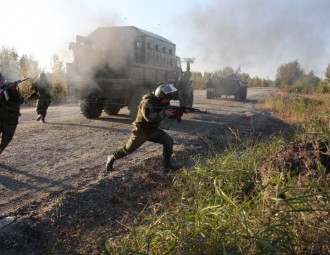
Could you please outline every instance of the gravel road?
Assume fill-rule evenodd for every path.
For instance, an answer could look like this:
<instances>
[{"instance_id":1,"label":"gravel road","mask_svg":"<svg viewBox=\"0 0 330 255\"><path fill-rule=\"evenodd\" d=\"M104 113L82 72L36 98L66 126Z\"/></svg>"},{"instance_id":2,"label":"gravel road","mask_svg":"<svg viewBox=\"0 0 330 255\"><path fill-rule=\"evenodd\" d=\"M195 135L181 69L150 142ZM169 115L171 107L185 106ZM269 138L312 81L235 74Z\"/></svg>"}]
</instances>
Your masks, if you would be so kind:
<instances>
[{"instance_id":1,"label":"gravel road","mask_svg":"<svg viewBox=\"0 0 330 255\"><path fill-rule=\"evenodd\" d=\"M36 115L34 106L22 106L20 120L14 138L10 144L0 157L0 216L18 208L31 200L51 192L59 192L65 189L74 189L86 184L91 181L97 181L99 173L103 171L106 158L114 149L124 144L130 135L131 127L131 121L126 108L122 109L117 116L113 117L103 113L100 118L93 120L84 118L79 109L78 103L69 103L58 105L51 105L49 109L45 124L35 121ZM253 111L254 104L262 97L269 94L272 89L264 88L253 88L248 90L248 100L244 102L237 102L230 98L207 100L203 90L195 91L194 98L194 107L203 110L207 110L207 114L197 113L185 114L181 123L167 120L162 124L164 128L171 127L168 131L175 141L175 151L182 147L201 146L196 138L196 134L205 132L215 126L222 126L228 124L237 116ZM116 169L121 170L129 168L154 155L161 155L161 146L151 143L146 143L138 151L115 164ZM172 104L178 104L174 100Z\"/></svg>"},{"instance_id":2,"label":"gravel road","mask_svg":"<svg viewBox=\"0 0 330 255\"><path fill-rule=\"evenodd\" d=\"M61 104L51 104L44 124L35 120L37 116L34 105L22 106L20 119L14 138L0 157L0 224L5 218L13 223L0 229L0 254L46 254L56 246L58 254L100 254L100 243L109 237L109 231L114 234L123 231L122 226L134 221L134 215L139 213L145 206L166 199L166 192L171 192L170 183L166 176L162 178L162 146L147 142L137 151L123 159L116 161L114 167L116 171L105 177L101 176L108 155L119 146L123 146L129 137L132 126L127 109L122 109L117 116L110 116L104 113L97 119L86 119L81 113L77 102ZM161 126L174 138L174 163L183 165L187 169L193 169L197 158L201 160L211 153L216 153L222 150L230 140L240 143L245 137L266 138L275 133L280 133L288 126L269 114L256 109L257 102L272 92L272 88L249 88L246 102L237 102L232 98L206 99L206 90L197 90L194 94L194 107L208 113L199 113L185 114L181 123L165 119ZM64 250L75 251L71 253L63 253ZM179 104L173 100L173 105Z\"/></svg>"}]
</instances>

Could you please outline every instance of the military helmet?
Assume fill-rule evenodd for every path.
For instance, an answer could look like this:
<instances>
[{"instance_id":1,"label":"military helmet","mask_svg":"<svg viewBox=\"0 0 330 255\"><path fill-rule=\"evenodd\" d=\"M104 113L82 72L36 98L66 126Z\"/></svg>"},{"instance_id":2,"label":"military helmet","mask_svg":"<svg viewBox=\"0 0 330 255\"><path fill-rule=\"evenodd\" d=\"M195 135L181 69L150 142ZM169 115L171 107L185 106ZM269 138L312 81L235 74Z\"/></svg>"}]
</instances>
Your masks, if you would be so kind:
<instances>
[{"instance_id":1,"label":"military helmet","mask_svg":"<svg viewBox=\"0 0 330 255\"><path fill-rule=\"evenodd\" d=\"M155 96L160 100L165 96L166 96L170 99L172 99L173 95L173 93L177 91L177 89L173 86L175 85L168 83L170 84L162 84L158 86L154 93Z\"/></svg>"}]
</instances>

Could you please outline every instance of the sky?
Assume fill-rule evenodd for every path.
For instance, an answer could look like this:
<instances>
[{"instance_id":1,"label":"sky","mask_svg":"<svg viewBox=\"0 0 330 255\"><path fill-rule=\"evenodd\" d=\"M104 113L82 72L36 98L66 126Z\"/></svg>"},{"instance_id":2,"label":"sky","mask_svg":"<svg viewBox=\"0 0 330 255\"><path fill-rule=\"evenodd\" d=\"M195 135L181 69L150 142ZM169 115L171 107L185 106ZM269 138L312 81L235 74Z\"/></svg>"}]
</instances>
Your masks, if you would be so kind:
<instances>
[{"instance_id":1,"label":"sky","mask_svg":"<svg viewBox=\"0 0 330 255\"><path fill-rule=\"evenodd\" d=\"M86 36L99 27L118 26L134 26L165 37L176 45L176 54L183 58L195 58L195 62L191 66L191 71L206 72L212 72L229 66L235 69L241 66L241 71L254 77L274 79L279 66L297 60L306 73L312 71L322 79L330 60L330 0L324 0L168 0L164 1L154 0L31 0L0 0L1 7L0 24L0 47L14 48L20 55L24 54L30 56L39 63L40 69L49 70L52 57L56 53L64 63L73 61L73 54L68 48L70 42L75 42L76 35Z\"/></svg>"}]
</instances>

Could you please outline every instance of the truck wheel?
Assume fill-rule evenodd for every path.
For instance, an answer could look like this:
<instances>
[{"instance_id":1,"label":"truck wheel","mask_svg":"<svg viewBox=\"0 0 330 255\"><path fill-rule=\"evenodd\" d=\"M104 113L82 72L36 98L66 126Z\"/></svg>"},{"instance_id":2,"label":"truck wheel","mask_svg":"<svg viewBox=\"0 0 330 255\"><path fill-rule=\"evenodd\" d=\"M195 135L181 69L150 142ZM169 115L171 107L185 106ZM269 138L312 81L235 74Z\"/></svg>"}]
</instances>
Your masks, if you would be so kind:
<instances>
[{"instance_id":1,"label":"truck wheel","mask_svg":"<svg viewBox=\"0 0 330 255\"><path fill-rule=\"evenodd\" d=\"M235 93L234 98L234 100L237 101L242 101L242 94L241 90L239 90Z\"/></svg>"},{"instance_id":2,"label":"truck wheel","mask_svg":"<svg viewBox=\"0 0 330 255\"><path fill-rule=\"evenodd\" d=\"M210 99L215 98L215 92L214 88L210 89L207 89L206 94L206 99Z\"/></svg>"},{"instance_id":3,"label":"truck wheel","mask_svg":"<svg viewBox=\"0 0 330 255\"><path fill-rule=\"evenodd\" d=\"M245 87L243 91L243 100L246 100L247 98L247 87Z\"/></svg>"},{"instance_id":4,"label":"truck wheel","mask_svg":"<svg viewBox=\"0 0 330 255\"><path fill-rule=\"evenodd\" d=\"M180 101L180 106L183 107L192 107L193 103L193 91L192 87L190 87L186 90L184 98L181 98Z\"/></svg>"},{"instance_id":5,"label":"truck wheel","mask_svg":"<svg viewBox=\"0 0 330 255\"><path fill-rule=\"evenodd\" d=\"M81 100L80 102L80 106L81 112L86 118L91 119L97 118L101 115L103 107L103 105L95 103L90 103L86 100Z\"/></svg>"},{"instance_id":6,"label":"truck wheel","mask_svg":"<svg viewBox=\"0 0 330 255\"><path fill-rule=\"evenodd\" d=\"M117 115L119 113L120 109L120 107L111 105L108 105L104 107L104 112L109 115Z\"/></svg>"},{"instance_id":7,"label":"truck wheel","mask_svg":"<svg viewBox=\"0 0 330 255\"><path fill-rule=\"evenodd\" d=\"M129 106L131 120L135 120L136 117L138 112L138 107L141 100L144 95L150 92L146 87L137 88L137 89L135 93L131 99Z\"/></svg>"},{"instance_id":8,"label":"truck wheel","mask_svg":"<svg viewBox=\"0 0 330 255\"><path fill-rule=\"evenodd\" d=\"M242 87L236 92L235 96L235 100L238 101L242 101L246 99L247 91L247 87Z\"/></svg>"}]
</instances>

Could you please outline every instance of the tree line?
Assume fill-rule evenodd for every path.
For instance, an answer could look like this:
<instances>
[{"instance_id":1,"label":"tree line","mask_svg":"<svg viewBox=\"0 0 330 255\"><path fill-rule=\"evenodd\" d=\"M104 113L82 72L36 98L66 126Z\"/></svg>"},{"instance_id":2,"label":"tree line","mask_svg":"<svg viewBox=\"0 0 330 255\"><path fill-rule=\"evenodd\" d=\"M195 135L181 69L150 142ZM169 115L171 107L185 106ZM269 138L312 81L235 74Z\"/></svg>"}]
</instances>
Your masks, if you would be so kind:
<instances>
[{"instance_id":1,"label":"tree line","mask_svg":"<svg viewBox=\"0 0 330 255\"><path fill-rule=\"evenodd\" d=\"M6 78L10 82L22 79L28 76L30 79L20 85L20 91L22 95L26 98L30 95L30 88L31 84L37 80L40 73L46 71L39 68L39 62L37 61L31 56L24 54L21 57L14 48L7 48L2 46L0 53L0 71ZM53 101L57 102L65 99L67 95L67 88L65 78L65 68L64 64L56 54L54 54L51 61L51 72L45 72L52 83L53 89Z\"/></svg>"},{"instance_id":2,"label":"tree line","mask_svg":"<svg viewBox=\"0 0 330 255\"><path fill-rule=\"evenodd\" d=\"M200 72L192 72L192 80L194 88L199 89L205 89L208 78L222 78L228 76L235 73L237 78L248 82L248 87L271 87L286 88L290 91L295 91L301 93L316 93L314 92L329 93L330 91L330 62L325 71L325 78L323 80L315 75L313 71L306 73L299 63L297 59L288 63L283 64L278 67L276 76L275 80L266 79L257 77L250 77L248 73L237 72L241 70L235 70L231 67L228 66L222 69L217 70L213 72L206 72L203 74Z\"/></svg>"},{"instance_id":3,"label":"tree line","mask_svg":"<svg viewBox=\"0 0 330 255\"><path fill-rule=\"evenodd\" d=\"M213 72L206 72L202 73L194 70L191 78L194 89L205 89L208 78L222 78L234 74L240 79L248 82L248 87L271 87L286 88L290 91L294 91L302 93L312 93L316 92L325 93L330 93L330 62L325 71L325 80L316 76L313 71L306 73L297 60L295 60L288 63L282 64L278 67L275 80L273 80L257 77L250 77L248 73L241 72L240 68L234 69L228 66ZM31 78L19 87L21 92L26 98L29 94L29 86L35 81L42 70L39 66L39 63L30 56L24 54L20 57L15 49L2 46L0 53L0 72L4 74L9 81L13 81L21 79L25 77ZM68 95L65 65L58 55L54 54L51 61L51 71L46 73L53 85L53 101L63 101Z\"/></svg>"}]
</instances>

